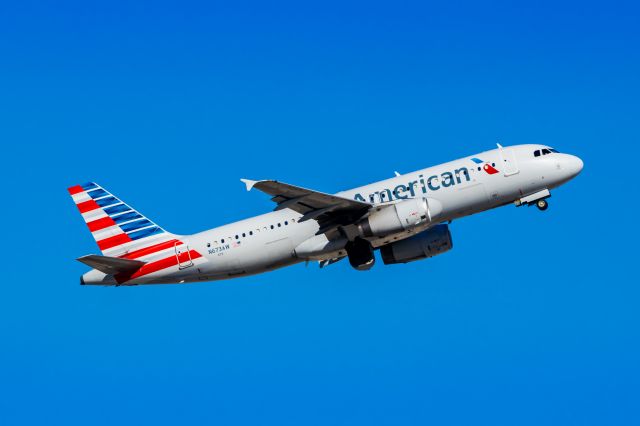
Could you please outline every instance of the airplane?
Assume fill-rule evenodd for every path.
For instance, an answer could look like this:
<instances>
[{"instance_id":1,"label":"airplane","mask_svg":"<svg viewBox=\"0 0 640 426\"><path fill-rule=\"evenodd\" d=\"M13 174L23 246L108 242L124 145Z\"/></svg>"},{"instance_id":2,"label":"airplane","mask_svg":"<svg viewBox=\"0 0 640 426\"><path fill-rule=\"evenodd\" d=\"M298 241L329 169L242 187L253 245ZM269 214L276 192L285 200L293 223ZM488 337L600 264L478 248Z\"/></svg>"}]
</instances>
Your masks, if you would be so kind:
<instances>
[{"instance_id":1,"label":"airplane","mask_svg":"<svg viewBox=\"0 0 640 426\"><path fill-rule=\"evenodd\" d=\"M520 206L535 206L542 211L547 210L550 191L571 180L581 172L584 163L577 156L561 153L546 145L517 145L503 148L499 143L497 148L436 166L405 174L396 173L392 178L334 194L329 194L276 181L241 179L248 191L254 188L269 195L275 204L274 211L191 235L173 235L95 183L72 186L68 190L102 253L83 256L77 259L93 269L81 276L81 285L124 286L214 281L258 274L302 262L315 261L322 268L346 258L354 269L362 271L371 269L375 262L375 250L379 250L384 265L406 263L428 258L447 252L453 247L449 225L453 220L509 204Z\"/></svg>"}]
</instances>

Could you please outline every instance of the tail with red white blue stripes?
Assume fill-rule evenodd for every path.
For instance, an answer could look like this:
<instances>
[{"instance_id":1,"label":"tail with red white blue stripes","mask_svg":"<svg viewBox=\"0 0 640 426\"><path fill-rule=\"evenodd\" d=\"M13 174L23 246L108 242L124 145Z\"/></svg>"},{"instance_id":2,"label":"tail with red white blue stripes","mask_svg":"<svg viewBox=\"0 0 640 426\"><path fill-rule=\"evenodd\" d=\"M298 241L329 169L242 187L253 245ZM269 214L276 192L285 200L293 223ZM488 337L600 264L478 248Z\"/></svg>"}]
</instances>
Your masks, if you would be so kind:
<instances>
[{"instance_id":1,"label":"tail with red white blue stripes","mask_svg":"<svg viewBox=\"0 0 640 426\"><path fill-rule=\"evenodd\" d=\"M115 257L128 257L129 253L139 252L143 249L176 241L176 236L168 232L94 182L90 182L82 185L71 186L68 190L88 227L104 256Z\"/></svg>"}]
</instances>

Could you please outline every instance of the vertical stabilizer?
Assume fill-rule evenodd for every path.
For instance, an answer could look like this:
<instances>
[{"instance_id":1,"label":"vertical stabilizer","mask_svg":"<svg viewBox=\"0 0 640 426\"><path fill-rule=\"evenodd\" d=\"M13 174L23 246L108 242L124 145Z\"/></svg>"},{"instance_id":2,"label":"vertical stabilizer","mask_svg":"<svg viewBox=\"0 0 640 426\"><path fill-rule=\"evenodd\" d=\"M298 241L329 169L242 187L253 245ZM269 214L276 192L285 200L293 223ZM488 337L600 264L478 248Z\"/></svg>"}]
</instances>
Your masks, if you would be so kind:
<instances>
[{"instance_id":1,"label":"vertical stabilizer","mask_svg":"<svg viewBox=\"0 0 640 426\"><path fill-rule=\"evenodd\" d=\"M140 253L149 248L165 245L171 248L176 240L175 235L169 233L149 219L95 183L91 182L81 185L71 186L68 190L84 220L103 254L112 257L127 257L136 252Z\"/></svg>"}]
</instances>

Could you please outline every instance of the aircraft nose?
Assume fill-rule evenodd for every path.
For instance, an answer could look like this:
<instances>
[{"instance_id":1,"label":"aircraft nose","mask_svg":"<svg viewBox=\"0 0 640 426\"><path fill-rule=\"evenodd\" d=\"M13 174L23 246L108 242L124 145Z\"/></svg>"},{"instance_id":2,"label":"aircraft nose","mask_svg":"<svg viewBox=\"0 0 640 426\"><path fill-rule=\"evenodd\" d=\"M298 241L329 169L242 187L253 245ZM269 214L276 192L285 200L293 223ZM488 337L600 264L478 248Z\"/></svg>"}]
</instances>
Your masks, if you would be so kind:
<instances>
[{"instance_id":1,"label":"aircraft nose","mask_svg":"<svg viewBox=\"0 0 640 426\"><path fill-rule=\"evenodd\" d=\"M577 176L582 170L584 165L583 161L579 157L568 154L565 166L567 172L570 173L570 176L573 177Z\"/></svg>"},{"instance_id":2,"label":"aircraft nose","mask_svg":"<svg viewBox=\"0 0 640 426\"><path fill-rule=\"evenodd\" d=\"M557 158L557 168L559 172L559 179L565 182L572 179L580 173L583 168L583 161L578 157L573 155L565 154L559 154Z\"/></svg>"}]
</instances>

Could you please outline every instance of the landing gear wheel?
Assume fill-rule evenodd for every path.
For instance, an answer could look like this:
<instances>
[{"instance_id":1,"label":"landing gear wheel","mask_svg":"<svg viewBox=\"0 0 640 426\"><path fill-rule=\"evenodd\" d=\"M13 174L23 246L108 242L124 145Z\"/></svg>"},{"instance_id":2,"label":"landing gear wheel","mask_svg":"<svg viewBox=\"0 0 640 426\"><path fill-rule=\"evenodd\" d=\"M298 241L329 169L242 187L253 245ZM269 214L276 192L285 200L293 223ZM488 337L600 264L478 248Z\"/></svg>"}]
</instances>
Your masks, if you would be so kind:
<instances>
[{"instance_id":1,"label":"landing gear wheel","mask_svg":"<svg viewBox=\"0 0 640 426\"><path fill-rule=\"evenodd\" d=\"M540 201L539 199L536 203L537 208L541 211L543 211L547 210L548 206L548 202L546 200L542 199Z\"/></svg>"}]
</instances>

